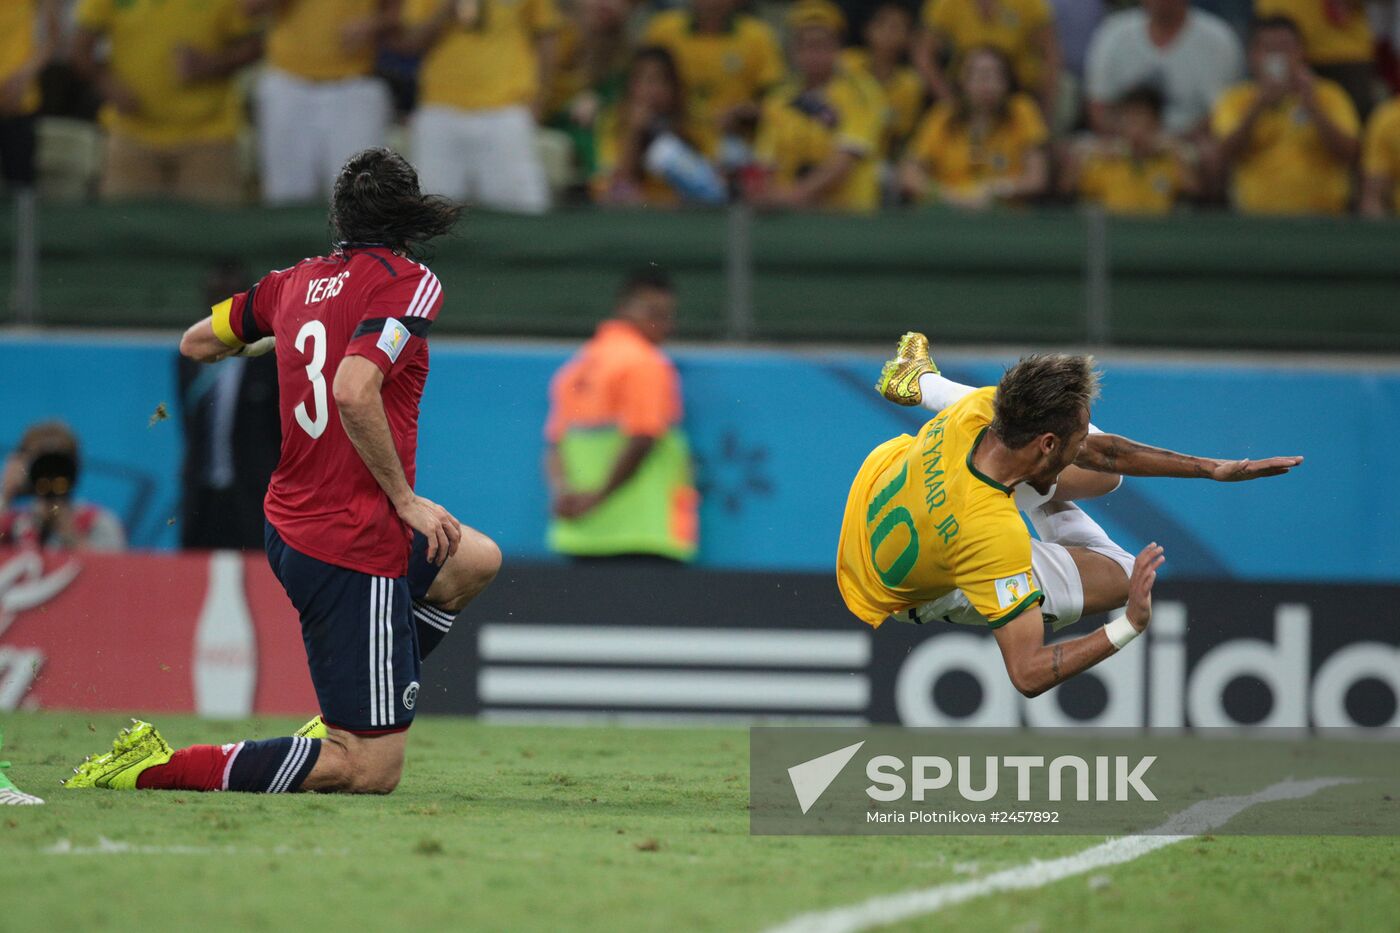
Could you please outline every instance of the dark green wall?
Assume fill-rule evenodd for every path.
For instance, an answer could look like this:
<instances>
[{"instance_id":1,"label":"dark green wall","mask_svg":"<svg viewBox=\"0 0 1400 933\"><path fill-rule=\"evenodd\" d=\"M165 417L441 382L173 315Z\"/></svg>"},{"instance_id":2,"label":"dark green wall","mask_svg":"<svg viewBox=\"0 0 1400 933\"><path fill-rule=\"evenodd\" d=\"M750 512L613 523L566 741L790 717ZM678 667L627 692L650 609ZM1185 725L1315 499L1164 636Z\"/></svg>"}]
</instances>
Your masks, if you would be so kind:
<instances>
[{"instance_id":1,"label":"dark green wall","mask_svg":"<svg viewBox=\"0 0 1400 933\"><path fill-rule=\"evenodd\" d=\"M755 338L885 340L892 334L917 325L945 341L1074 342L1085 338L1087 220L1071 212L1004 213L978 217L928 211L857 218L796 215L753 218ZM1112 341L1127 344L1241 347L1400 349L1400 225L1347 220L1258 221L1219 214L1109 223ZM682 332L689 337L722 337L726 334L725 213L563 212L542 219L469 214L457 238L439 244L433 263L449 298L439 329L466 333L577 335L605 313L616 281L627 268L654 261L672 270L682 286ZM40 214L43 323L181 327L201 311L201 272L213 256L240 255L256 270L281 267L324 249L330 236L320 210L252 210L224 213L170 206L43 206ZM13 277L13 227L0 228L0 295L9 295Z\"/></svg>"}]
</instances>

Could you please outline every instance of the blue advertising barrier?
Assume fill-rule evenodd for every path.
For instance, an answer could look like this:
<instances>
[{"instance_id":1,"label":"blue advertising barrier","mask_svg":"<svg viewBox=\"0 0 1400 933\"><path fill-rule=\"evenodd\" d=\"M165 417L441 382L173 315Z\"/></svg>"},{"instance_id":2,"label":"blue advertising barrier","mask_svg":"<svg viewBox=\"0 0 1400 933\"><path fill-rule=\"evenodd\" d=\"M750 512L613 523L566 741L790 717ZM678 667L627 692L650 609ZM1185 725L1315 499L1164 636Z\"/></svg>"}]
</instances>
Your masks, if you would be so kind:
<instances>
[{"instance_id":1,"label":"blue advertising barrier","mask_svg":"<svg viewBox=\"0 0 1400 933\"><path fill-rule=\"evenodd\" d=\"M1127 480L1117 493L1087 507L1123 546L1134 551L1152 539L1167 547L1169 573L1198 578L1294 581L1389 581L1400 579L1400 541L1394 533L1398 509L1384 469L1400 462L1400 370L1259 365L1182 364L1115 361L1105 364L1104 396L1092 415L1099 427L1151 443L1196 453L1236 457L1303 453L1306 465L1287 477L1240 485L1180 480ZM703 500L701 564L717 568L826 571L831 565L848 482L870 448L888 437L917 430L924 413L891 407L871 390L881 358L872 354L723 349L676 349L687 407L686 422L699 462ZM0 443L12 444L27 424L49 416L67 420L83 439L85 467L79 494L115 509L126 522L133 547L175 547L181 443L175 383L174 338L1 336L0 396L6 404ZM542 475L542 433L549 377L572 349L566 345L453 343L434 342L431 375L422 410L419 489L498 541L508 557L543 560L547 504ZM1011 358L954 356L942 361L948 377L976 385L993 382ZM163 402L172 418L154 417Z\"/></svg>"}]
</instances>

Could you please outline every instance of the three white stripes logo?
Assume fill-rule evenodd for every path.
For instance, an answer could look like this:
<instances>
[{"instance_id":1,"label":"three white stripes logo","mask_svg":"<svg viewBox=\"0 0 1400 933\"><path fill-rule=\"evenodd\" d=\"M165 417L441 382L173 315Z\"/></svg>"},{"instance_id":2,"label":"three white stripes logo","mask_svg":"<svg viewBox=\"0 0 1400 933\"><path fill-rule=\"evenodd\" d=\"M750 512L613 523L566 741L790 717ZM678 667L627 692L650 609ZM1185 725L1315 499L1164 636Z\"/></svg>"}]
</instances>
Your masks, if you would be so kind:
<instances>
[{"instance_id":1,"label":"three white stripes logo","mask_svg":"<svg viewBox=\"0 0 1400 933\"><path fill-rule=\"evenodd\" d=\"M424 266L417 264L423 271L423 275L405 314L409 317L415 316L426 317L431 310L441 291L440 283L436 276Z\"/></svg>"},{"instance_id":2,"label":"three white stripes logo","mask_svg":"<svg viewBox=\"0 0 1400 933\"><path fill-rule=\"evenodd\" d=\"M415 618L436 629L445 633L449 632L455 617L426 603L415 601L413 610Z\"/></svg>"},{"instance_id":3,"label":"three white stripes logo","mask_svg":"<svg viewBox=\"0 0 1400 933\"><path fill-rule=\"evenodd\" d=\"M288 791L290 783L305 762L311 748L311 739L299 737L292 737L292 746L283 762L268 788L266 793L282 793Z\"/></svg>"},{"instance_id":4,"label":"three white stripes logo","mask_svg":"<svg viewBox=\"0 0 1400 933\"><path fill-rule=\"evenodd\" d=\"M395 703L394 696L392 626L394 579L374 576L371 580L371 593L369 645L370 714L372 727L392 726L395 722Z\"/></svg>"}]
</instances>

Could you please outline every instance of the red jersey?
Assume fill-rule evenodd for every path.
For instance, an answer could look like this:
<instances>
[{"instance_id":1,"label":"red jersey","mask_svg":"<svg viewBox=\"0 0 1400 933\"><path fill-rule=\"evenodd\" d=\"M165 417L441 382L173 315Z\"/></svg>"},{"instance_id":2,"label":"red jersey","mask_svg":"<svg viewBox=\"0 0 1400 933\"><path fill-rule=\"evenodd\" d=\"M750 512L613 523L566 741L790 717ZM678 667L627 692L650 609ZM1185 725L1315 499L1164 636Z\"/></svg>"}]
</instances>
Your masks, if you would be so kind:
<instances>
[{"instance_id":1,"label":"red jersey","mask_svg":"<svg viewBox=\"0 0 1400 933\"><path fill-rule=\"evenodd\" d=\"M282 431L281 455L265 498L265 516L288 545L323 562L374 575L398 577L406 574L411 534L344 431L330 389L341 360L350 355L368 358L384 372L382 399L395 446L410 486L415 482L418 409L430 365L426 336L442 305L441 285L428 268L385 247L357 245L268 274L257 285L214 308L216 333L223 325L245 344L269 335L276 336Z\"/></svg>"}]
</instances>

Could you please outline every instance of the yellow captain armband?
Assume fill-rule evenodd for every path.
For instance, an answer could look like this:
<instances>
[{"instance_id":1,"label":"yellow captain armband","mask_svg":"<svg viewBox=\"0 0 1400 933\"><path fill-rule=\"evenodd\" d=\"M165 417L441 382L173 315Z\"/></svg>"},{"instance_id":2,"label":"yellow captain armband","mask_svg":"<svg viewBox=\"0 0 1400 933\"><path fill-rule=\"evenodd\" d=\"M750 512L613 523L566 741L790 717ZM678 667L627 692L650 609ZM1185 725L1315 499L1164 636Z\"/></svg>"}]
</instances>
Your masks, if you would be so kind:
<instances>
[{"instance_id":1,"label":"yellow captain armband","mask_svg":"<svg viewBox=\"0 0 1400 933\"><path fill-rule=\"evenodd\" d=\"M211 320L213 332L223 344L235 350L244 347L244 342L237 337L232 329L230 320L233 302L233 298L229 298L211 307Z\"/></svg>"}]
</instances>

